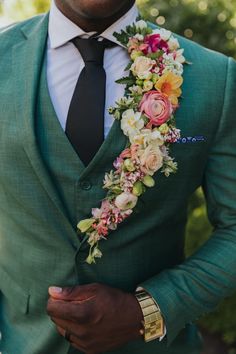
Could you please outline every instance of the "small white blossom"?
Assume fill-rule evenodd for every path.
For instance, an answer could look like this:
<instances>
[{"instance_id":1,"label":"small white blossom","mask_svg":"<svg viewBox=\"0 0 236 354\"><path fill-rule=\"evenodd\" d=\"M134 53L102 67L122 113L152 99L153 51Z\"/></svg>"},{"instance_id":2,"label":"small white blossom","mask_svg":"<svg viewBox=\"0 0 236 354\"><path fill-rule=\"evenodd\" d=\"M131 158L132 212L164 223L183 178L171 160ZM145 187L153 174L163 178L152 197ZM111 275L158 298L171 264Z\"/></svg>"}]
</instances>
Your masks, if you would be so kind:
<instances>
[{"instance_id":1,"label":"small white blossom","mask_svg":"<svg viewBox=\"0 0 236 354\"><path fill-rule=\"evenodd\" d=\"M114 174L114 171L112 170L111 169L110 173L106 173L104 177L103 184L103 188L109 189L112 186L117 184L118 182L117 183L117 178Z\"/></svg>"},{"instance_id":2,"label":"small white blossom","mask_svg":"<svg viewBox=\"0 0 236 354\"><path fill-rule=\"evenodd\" d=\"M170 38L172 34L171 31L167 30L163 28L159 29L157 29L153 30L153 34L159 34L162 40L163 39L164 41L168 41Z\"/></svg>"},{"instance_id":3,"label":"small white blossom","mask_svg":"<svg viewBox=\"0 0 236 354\"><path fill-rule=\"evenodd\" d=\"M138 30L142 30L146 28L147 28L147 24L144 20L140 20L136 22L135 25L136 29Z\"/></svg>"},{"instance_id":4,"label":"small white blossom","mask_svg":"<svg viewBox=\"0 0 236 354\"><path fill-rule=\"evenodd\" d=\"M131 136L130 139L131 143L134 144L143 145L141 146L146 147L150 144L155 145L162 146L164 142L164 138L161 133L157 130L150 131L152 130L149 129L142 129L138 135Z\"/></svg>"},{"instance_id":5,"label":"small white blossom","mask_svg":"<svg viewBox=\"0 0 236 354\"><path fill-rule=\"evenodd\" d=\"M177 50L180 46L179 43L178 39L171 36L171 37L168 42L169 47L171 51Z\"/></svg>"},{"instance_id":6,"label":"small white blossom","mask_svg":"<svg viewBox=\"0 0 236 354\"><path fill-rule=\"evenodd\" d=\"M156 144L160 146L163 145L164 141L164 139L162 135L159 130L155 129L157 130L153 130L151 133L151 140L156 143Z\"/></svg>"},{"instance_id":7,"label":"small white blossom","mask_svg":"<svg viewBox=\"0 0 236 354\"><path fill-rule=\"evenodd\" d=\"M96 232L98 231L94 231L92 232L91 232L89 237L88 242L90 245L91 246L95 245L101 238L101 236Z\"/></svg>"},{"instance_id":8,"label":"small white blossom","mask_svg":"<svg viewBox=\"0 0 236 354\"><path fill-rule=\"evenodd\" d=\"M134 135L138 135L140 131L144 126L144 121L141 117L141 113L139 112L134 112L134 110L132 109L127 109L122 115L121 124L121 128L126 136L132 137Z\"/></svg>"},{"instance_id":9,"label":"small white blossom","mask_svg":"<svg viewBox=\"0 0 236 354\"><path fill-rule=\"evenodd\" d=\"M170 158L170 159L167 163L166 161L164 167L162 171L165 174L166 178L167 176L168 178L171 173L176 173L178 165L177 166L177 162L174 162L172 158Z\"/></svg>"},{"instance_id":10,"label":"small white blossom","mask_svg":"<svg viewBox=\"0 0 236 354\"><path fill-rule=\"evenodd\" d=\"M137 85L134 85L130 87L129 90L133 95L141 95L142 93L143 92L141 87Z\"/></svg>"},{"instance_id":11,"label":"small white blossom","mask_svg":"<svg viewBox=\"0 0 236 354\"><path fill-rule=\"evenodd\" d=\"M175 56L175 61L176 61L182 64L186 62L184 61L186 61L184 56L183 55L184 49L180 49L176 51L175 55L176 57Z\"/></svg>"},{"instance_id":12,"label":"small white blossom","mask_svg":"<svg viewBox=\"0 0 236 354\"><path fill-rule=\"evenodd\" d=\"M154 85L152 81L149 80L145 80L143 84L143 91L145 92L149 91L153 88L153 84Z\"/></svg>"},{"instance_id":13,"label":"small white blossom","mask_svg":"<svg viewBox=\"0 0 236 354\"><path fill-rule=\"evenodd\" d=\"M165 66L165 70L164 68L163 73L168 72L166 71L171 71L175 74L181 76L183 73L183 66L180 62L175 60L174 55L174 53L166 54L165 52L163 55L163 63Z\"/></svg>"},{"instance_id":14,"label":"small white blossom","mask_svg":"<svg viewBox=\"0 0 236 354\"><path fill-rule=\"evenodd\" d=\"M139 42L140 40L140 42L144 40L144 36L140 34L137 34L133 37L136 38Z\"/></svg>"},{"instance_id":15,"label":"small white blossom","mask_svg":"<svg viewBox=\"0 0 236 354\"><path fill-rule=\"evenodd\" d=\"M116 103L118 106L123 108L126 107L128 108L133 102L135 100L131 97L132 98L123 97L119 99L116 102Z\"/></svg>"}]
</instances>

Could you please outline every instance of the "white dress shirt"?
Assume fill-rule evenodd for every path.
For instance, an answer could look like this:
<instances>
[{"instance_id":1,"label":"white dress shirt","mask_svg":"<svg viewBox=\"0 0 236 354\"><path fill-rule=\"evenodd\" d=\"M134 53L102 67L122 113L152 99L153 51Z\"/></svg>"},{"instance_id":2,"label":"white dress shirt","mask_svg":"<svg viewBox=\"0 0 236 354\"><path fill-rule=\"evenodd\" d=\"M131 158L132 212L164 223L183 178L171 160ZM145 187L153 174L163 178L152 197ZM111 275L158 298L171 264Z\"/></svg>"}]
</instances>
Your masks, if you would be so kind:
<instances>
[{"instance_id":1,"label":"white dress shirt","mask_svg":"<svg viewBox=\"0 0 236 354\"><path fill-rule=\"evenodd\" d=\"M49 18L47 57L47 79L50 96L56 113L63 130L65 130L66 122L69 108L73 93L79 76L84 66L83 60L77 48L69 41L78 36L85 38L91 36L95 32L86 33L66 17L62 13L56 6L53 0L52 2ZM104 135L106 137L113 122L113 118L108 112L108 108L114 105L116 100L124 95L124 85L115 83L116 80L124 76L124 69L127 65L129 61L129 57L126 49L122 47L113 35L114 32L119 32L128 25L136 21L138 14L138 10L135 4L124 16L119 19L102 33L98 36L111 40L119 45L105 50L104 59L104 68L106 72L106 95L104 125Z\"/></svg>"}]
</instances>

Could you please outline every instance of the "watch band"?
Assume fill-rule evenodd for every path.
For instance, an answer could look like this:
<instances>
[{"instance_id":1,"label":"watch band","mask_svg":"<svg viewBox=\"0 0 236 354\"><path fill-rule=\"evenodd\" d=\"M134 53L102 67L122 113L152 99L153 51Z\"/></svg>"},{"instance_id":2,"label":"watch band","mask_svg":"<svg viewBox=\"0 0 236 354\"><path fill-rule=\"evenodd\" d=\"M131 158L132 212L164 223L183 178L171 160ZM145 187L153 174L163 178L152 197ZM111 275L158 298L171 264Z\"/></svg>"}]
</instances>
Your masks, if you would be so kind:
<instances>
[{"instance_id":1,"label":"watch band","mask_svg":"<svg viewBox=\"0 0 236 354\"><path fill-rule=\"evenodd\" d=\"M143 316L144 317L143 324L144 328L142 332L144 334L144 338L145 342L148 342L159 338L163 336L164 334L164 323L159 306L158 305L152 297L144 290L140 291L137 291L135 295L139 303L142 310Z\"/></svg>"}]
</instances>

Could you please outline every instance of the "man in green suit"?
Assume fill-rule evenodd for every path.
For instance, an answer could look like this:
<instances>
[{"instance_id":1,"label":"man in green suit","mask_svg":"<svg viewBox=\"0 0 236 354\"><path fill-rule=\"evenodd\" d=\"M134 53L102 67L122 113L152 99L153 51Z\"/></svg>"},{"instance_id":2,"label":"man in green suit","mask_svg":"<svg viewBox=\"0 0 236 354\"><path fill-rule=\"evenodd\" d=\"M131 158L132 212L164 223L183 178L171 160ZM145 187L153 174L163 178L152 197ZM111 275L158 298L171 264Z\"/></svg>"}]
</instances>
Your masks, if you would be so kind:
<instances>
[{"instance_id":1,"label":"man in green suit","mask_svg":"<svg viewBox=\"0 0 236 354\"><path fill-rule=\"evenodd\" d=\"M198 140L194 143L176 143L171 150L179 165L178 173L167 178L158 173L155 177L157 184L141 197L134 212L101 246L104 256L93 266L85 262L89 247L85 239L77 235L76 228L77 221L89 217L91 211L106 195L101 187L104 173L110 170L113 162L125 146L126 140L115 121L108 134L105 117L105 140L88 165L83 164L65 134L66 119L73 90L82 68L77 50L71 42L74 37L98 34L111 41L111 30L121 31L136 16L134 0L57 0L52 5L51 13L33 18L2 30L0 34L0 237L0 351L4 354L64 354L68 353L159 354L200 354L201 340L193 322L205 313L213 310L220 300L232 293L236 288L236 131L235 124L236 64L234 60L206 49L181 37L177 37L188 61L192 63L184 68L183 100L176 114L177 125L186 141ZM188 197L201 185L206 195L209 218L214 228L211 238L192 256L185 260L183 251ZM117 46L106 50L104 61L107 77L106 101L117 100L118 92L114 82L124 70L127 53L124 48ZM143 321L148 314L143 309L144 303L151 307L156 316L152 324L153 334L148 333ZM134 296L140 286L142 293ZM203 136L201 142L195 136Z\"/></svg>"}]
</instances>

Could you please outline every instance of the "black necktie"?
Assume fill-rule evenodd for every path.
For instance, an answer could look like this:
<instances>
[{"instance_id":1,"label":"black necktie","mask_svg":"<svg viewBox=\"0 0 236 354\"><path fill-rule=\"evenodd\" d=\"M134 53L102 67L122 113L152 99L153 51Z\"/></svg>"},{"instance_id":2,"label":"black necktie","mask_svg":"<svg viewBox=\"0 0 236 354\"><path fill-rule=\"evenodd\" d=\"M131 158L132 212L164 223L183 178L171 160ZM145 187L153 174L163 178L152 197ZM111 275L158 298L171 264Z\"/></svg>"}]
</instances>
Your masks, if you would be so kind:
<instances>
[{"instance_id":1,"label":"black necktie","mask_svg":"<svg viewBox=\"0 0 236 354\"><path fill-rule=\"evenodd\" d=\"M104 52L105 48L113 46L115 44L107 40L99 41L94 38L88 39L84 39L77 37L72 41L79 51L84 61L85 65L78 79L69 108L66 126L66 134L72 145L82 161L86 166L91 161L101 145L104 139L104 114L105 100L106 74L103 65Z\"/></svg>"}]
</instances>

